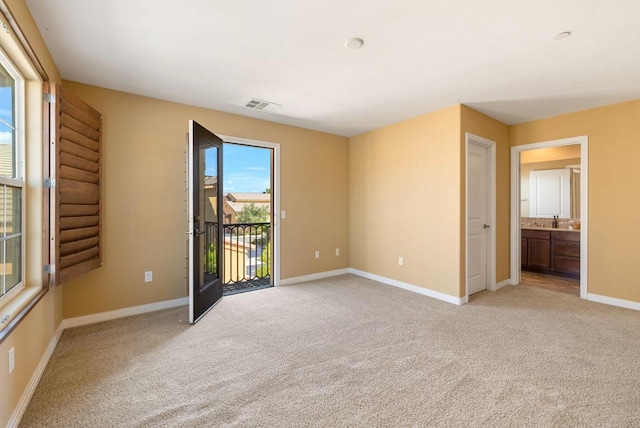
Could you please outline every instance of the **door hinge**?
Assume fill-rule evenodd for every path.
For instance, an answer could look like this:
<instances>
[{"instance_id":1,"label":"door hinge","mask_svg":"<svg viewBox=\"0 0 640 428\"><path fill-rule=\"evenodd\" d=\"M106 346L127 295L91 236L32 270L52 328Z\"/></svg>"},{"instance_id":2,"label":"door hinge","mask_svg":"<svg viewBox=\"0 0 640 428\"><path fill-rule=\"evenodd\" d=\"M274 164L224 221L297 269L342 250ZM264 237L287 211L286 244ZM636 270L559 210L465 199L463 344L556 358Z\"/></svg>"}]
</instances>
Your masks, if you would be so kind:
<instances>
[{"instance_id":1,"label":"door hinge","mask_svg":"<svg viewBox=\"0 0 640 428\"><path fill-rule=\"evenodd\" d=\"M56 265L54 264L46 264L48 265L44 265L44 273L47 274L54 274L56 270Z\"/></svg>"},{"instance_id":2,"label":"door hinge","mask_svg":"<svg viewBox=\"0 0 640 428\"><path fill-rule=\"evenodd\" d=\"M56 181L54 178L48 177L50 178L46 178L44 182L44 187L47 188L55 188L56 186Z\"/></svg>"},{"instance_id":3,"label":"door hinge","mask_svg":"<svg viewBox=\"0 0 640 428\"><path fill-rule=\"evenodd\" d=\"M54 94L50 93L45 93L43 96L44 101L49 103L51 104L55 104L56 98Z\"/></svg>"}]
</instances>

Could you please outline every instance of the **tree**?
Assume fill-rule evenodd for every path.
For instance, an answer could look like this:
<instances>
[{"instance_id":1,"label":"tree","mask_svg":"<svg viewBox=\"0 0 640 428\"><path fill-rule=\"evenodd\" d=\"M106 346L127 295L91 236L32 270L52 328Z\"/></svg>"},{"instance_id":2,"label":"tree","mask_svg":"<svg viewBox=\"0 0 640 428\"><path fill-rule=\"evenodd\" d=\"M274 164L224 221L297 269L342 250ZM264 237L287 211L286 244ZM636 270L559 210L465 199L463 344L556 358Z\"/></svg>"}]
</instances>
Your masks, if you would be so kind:
<instances>
[{"instance_id":1,"label":"tree","mask_svg":"<svg viewBox=\"0 0 640 428\"><path fill-rule=\"evenodd\" d=\"M248 204L237 214L237 221L240 223L257 223L266 222L268 218L268 210L266 206L257 206L253 203Z\"/></svg>"},{"instance_id":2,"label":"tree","mask_svg":"<svg viewBox=\"0 0 640 428\"><path fill-rule=\"evenodd\" d=\"M271 243L269 242L262 252L261 257L261 264L256 271L256 276L259 278L264 278L270 276L271 249Z\"/></svg>"},{"instance_id":3,"label":"tree","mask_svg":"<svg viewBox=\"0 0 640 428\"><path fill-rule=\"evenodd\" d=\"M210 244L205 257L205 270L208 272L217 273L217 253L215 244Z\"/></svg>"}]
</instances>

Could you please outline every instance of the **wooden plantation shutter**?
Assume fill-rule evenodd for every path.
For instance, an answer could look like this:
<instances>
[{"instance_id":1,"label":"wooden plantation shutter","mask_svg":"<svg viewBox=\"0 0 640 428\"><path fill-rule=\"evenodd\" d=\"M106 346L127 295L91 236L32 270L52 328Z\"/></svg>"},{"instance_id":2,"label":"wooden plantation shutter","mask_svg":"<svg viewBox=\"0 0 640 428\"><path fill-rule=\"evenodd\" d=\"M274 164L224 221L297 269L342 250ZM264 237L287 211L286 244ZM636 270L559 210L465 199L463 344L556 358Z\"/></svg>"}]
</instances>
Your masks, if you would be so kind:
<instances>
[{"instance_id":1,"label":"wooden plantation shutter","mask_svg":"<svg viewBox=\"0 0 640 428\"><path fill-rule=\"evenodd\" d=\"M55 277L55 284L61 284L101 266L102 260L101 227L101 198L100 193L101 171L101 149L102 115L79 98L57 85L51 97L54 101L51 105L51 128L52 132L51 165L52 190L51 195L51 261L55 267L52 273Z\"/></svg>"}]
</instances>

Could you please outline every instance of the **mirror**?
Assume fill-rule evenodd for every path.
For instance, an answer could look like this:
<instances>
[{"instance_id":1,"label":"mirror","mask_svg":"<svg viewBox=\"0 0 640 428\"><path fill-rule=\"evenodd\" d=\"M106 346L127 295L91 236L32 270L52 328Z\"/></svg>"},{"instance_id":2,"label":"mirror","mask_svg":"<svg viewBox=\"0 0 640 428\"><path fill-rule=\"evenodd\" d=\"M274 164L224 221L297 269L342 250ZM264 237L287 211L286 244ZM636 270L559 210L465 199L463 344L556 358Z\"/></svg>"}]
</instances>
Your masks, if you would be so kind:
<instances>
[{"instance_id":1,"label":"mirror","mask_svg":"<svg viewBox=\"0 0 640 428\"><path fill-rule=\"evenodd\" d=\"M580 145L569 145L524 151L521 154L521 179L520 186L521 208L521 218L551 218L556 214L561 219L580 220Z\"/></svg>"}]
</instances>

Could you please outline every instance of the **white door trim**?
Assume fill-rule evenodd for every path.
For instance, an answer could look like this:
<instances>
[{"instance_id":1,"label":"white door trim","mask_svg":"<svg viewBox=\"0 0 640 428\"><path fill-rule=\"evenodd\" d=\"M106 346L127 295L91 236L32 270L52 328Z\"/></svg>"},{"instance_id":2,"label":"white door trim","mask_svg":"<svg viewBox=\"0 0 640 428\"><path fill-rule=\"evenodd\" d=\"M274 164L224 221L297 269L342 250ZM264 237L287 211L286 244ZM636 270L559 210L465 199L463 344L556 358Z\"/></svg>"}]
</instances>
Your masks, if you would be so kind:
<instances>
[{"instance_id":1,"label":"white door trim","mask_svg":"<svg viewBox=\"0 0 640 428\"><path fill-rule=\"evenodd\" d=\"M520 284L521 276L520 264L521 258L520 207L520 158L523 151L535 149L579 144L581 148L581 164L580 184L581 188L580 215L581 230L580 235L580 298L584 299L588 298L587 274L588 268L588 155L588 135L549 141L511 147L511 257L510 261L511 271L511 285Z\"/></svg>"},{"instance_id":2,"label":"white door trim","mask_svg":"<svg viewBox=\"0 0 640 428\"><path fill-rule=\"evenodd\" d=\"M468 301L469 296L467 279L468 265L468 250L467 239L468 221L467 202L468 194L467 183L468 165L469 145L474 144L482 146L488 149L488 164L487 172L489 196L487 203L489 208L488 212L488 216L490 227L488 230L487 243L487 289L493 291L497 290L496 279L496 142L487 139L467 132L465 135L465 233L465 301Z\"/></svg>"},{"instance_id":3,"label":"white door trim","mask_svg":"<svg viewBox=\"0 0 640 428\"><path fill-rule=\"evenodd\" d=\"M250 146L273 149L273 176L274 188L271 189L273 200L273 211L272 215L273 239L272 253L273 259L273 266L272 277L274 286L280 286L280 144L276 143L226 135L217 134L224 142L241 144Z\"/></svg>"}]
</instances>

